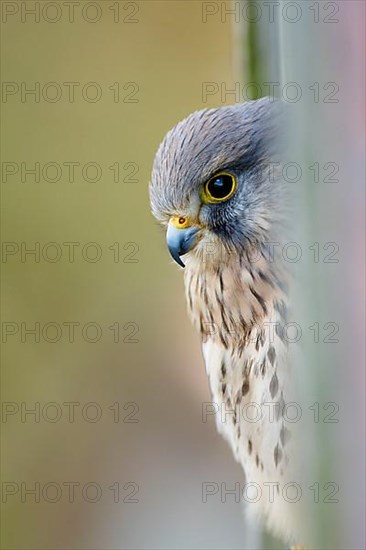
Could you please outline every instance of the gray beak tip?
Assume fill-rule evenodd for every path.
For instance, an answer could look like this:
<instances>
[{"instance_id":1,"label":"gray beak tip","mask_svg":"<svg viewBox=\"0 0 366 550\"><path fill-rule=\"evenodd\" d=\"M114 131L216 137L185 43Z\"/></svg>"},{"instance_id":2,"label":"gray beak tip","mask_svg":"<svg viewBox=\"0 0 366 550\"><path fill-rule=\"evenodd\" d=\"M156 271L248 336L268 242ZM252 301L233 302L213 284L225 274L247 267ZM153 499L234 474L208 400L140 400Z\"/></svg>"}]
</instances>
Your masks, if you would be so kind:
<instances>
[{"instance_id":1,"label":"gray beak tip","mask_svg":"<svg viewBox=\"0 0 366 550\"><path fill-rule=\"evenodd\" d=\"M173 259L177 264L183 268L185 268L185 265L181 259L179 253L178 255L177 250L172 247L168 247L170 254Z\"/></svg>"},{"instance_id":2,"label":"gray beak tip","mask_svg":"<svg viewBox=\"0 0 366 550\"><path fill-rule=\"evenodd\" d=\"M185 265L181 259L181 256L185 254L191 250L194 246L196 242L196 236L199 230L199 228L195 226L191 226L183 229L179 229L169 224L167 232L167 243L169 251L172 257L175 261L180 267L185 268Z\"/></svg>"}]
</instances>

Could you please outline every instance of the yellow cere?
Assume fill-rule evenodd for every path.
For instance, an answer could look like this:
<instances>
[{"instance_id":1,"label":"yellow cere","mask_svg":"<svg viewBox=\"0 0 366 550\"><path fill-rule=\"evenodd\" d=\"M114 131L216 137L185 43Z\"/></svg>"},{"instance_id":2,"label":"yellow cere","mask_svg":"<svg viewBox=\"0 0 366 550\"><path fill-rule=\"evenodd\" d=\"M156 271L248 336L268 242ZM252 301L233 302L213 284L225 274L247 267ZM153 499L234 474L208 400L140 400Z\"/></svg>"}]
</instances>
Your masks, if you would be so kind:
<instances>
[{"instance_id":1,"label":"yellow cere","mask_svg":"<svg viewBox=\"0 0 366 550\"><path fill-rule=\"evenodd\" d=\"M170 223L175 227L179 229L183 229L188 227L192 224L191 223L187 217L182 216L179 216L175 217L171 217L170 219Z\"/></svg>"}]
</instances>

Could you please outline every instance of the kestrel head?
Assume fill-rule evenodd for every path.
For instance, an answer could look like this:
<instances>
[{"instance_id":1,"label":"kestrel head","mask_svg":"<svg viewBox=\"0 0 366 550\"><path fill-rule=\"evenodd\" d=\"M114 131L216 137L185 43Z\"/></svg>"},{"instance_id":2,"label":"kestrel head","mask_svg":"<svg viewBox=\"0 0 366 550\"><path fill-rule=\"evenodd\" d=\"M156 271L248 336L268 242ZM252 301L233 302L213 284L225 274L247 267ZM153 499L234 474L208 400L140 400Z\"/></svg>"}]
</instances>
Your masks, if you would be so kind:
<instances>
[{"instance_id":1,"label":"kestrel head","mask_svg":"<svg viewBox=\"0 0 366 550\"><path fill-rule=\"evenodd\" d=\"M181 256L186 255L184 262L194 258L201 259L209 247L216 246L226 253L241 253L250 247L259 246L268 239L278 210L279 194L275 176L276 166L277 128L279 104L268 98L236 105L194 112L168 132L158 150L154 162L150 187L151 208L154 216L167 227L167 244L172 257L184 268Z\"/></svg>"}]
</instances>

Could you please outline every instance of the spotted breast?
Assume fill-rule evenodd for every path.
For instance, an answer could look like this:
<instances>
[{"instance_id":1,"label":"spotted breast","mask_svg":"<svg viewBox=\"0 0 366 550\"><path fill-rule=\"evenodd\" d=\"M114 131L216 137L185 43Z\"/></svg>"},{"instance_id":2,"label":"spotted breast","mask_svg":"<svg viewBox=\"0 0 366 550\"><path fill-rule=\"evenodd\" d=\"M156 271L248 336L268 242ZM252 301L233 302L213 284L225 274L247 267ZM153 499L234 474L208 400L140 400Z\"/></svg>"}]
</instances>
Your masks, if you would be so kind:
<instances>
[{"instance_id":1,"label":"spotted breast","mask_svg":"<svg viewBox=\"0 0 366 550\"><path fill-rule=\"evenodd\" d=\"M244 468L247 494L247 513L264 519L271 530L291 541L297 540L298 534L294 532L289 534L288 524L296 525L296 521L288 521L296 512L294 504L283 498L283 487L294 479L291 465L293 444L291 426L285 419L283 412L287 402L293 399L291 370L286 333L287 311L286 274L260 254L254 262L247 256L230 258L213 268L189 258L185 275L185 285L189 312L192 320L202 337L204 358L216 414L217 428L229 443L236 459Z\"/></svg>"}]
</instances>

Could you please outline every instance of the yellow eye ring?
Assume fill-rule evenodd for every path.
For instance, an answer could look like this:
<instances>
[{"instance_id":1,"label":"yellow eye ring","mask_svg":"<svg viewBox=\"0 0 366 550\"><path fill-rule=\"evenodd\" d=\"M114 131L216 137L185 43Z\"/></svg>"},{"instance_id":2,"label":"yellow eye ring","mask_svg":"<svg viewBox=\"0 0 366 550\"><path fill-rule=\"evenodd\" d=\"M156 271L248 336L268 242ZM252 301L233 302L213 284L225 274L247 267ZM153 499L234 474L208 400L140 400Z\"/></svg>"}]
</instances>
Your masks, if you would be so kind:
<instances>
[{"instance_id":1,"label":"yellow eye ring","mask_svg":"<svg viewBox=\"0 0 366 550\"><path fill-rule=\"evenodd\" d=\"M237 188L237 181L236 177L232 174L227 172L219 172L209 179L204 185L202 191L202 199L205 204L211 204L220 203L229 199L235 192Z\"/></svg>"}]
</instances>

